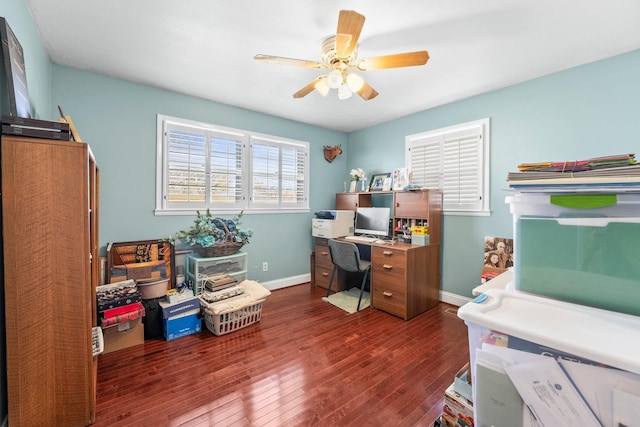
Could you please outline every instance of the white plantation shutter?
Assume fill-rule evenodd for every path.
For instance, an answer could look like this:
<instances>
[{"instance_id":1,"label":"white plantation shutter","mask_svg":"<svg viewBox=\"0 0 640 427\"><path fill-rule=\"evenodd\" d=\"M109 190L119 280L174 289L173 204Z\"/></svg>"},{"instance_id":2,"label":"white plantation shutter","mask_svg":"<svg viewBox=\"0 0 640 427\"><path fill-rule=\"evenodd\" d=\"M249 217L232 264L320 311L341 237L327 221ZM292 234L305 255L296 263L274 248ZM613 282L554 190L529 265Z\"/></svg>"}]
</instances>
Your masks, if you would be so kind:
<instances>
[{"instance_id":1,"label":"white plantation shutter","mask_svg":"<svg viewBox=\"0 0 640 427\"><path fill-rule=\"evenodd\" d=\"M167 204L174 207L188 205L192 203L204 203L206 191L205 183L206 169L206 133L176 126L167 129L168 152Z\"/></svg>"},{"instance_id":2,"label":"white plantation shutter","mask_svg":"<svg viewBox=\"0 0 640 427\"><path fill-rule=\"evenodd\" d=\"M232 212L242 210L308 210L308 143L263 135L170 117L158 116L158 186L156 200L156 213L188 213L198 210L210 209L215 212Z\"/></svg>"},{"instance_id":3,"label":"white plantation shutter","mask_svg":"<svg viewBox=\"0 0 640 427\"><path fill-rule=\"evenodd\" d=\"M489 119L479 121L409 136L406 139L406 167L412 171L412 184L428 188L439 188L443 194L443 212L488 212L488 152Z\"/></svg>"},{"instance_id":4,"label":"white plantation shutter","mask_svg":"<svg viewBox=\"0 0 640 427\"><path fill-rule=\"evenodd\" d=\"M209 157L210 161L210 202L214 208L223 206L228 207L242 208L243 198L243 180L242 171L243 167L242 154L243 142L241 138L212 134L209 139L210 153Z\"/></svg>"},{"instance_id":5,"label":"white plantation shutter","mask_svg":"<svg viewBox=\"0 0 640 427\"><path fill-rule=\"evenodd\" d=\"M262 209L276 207L283 208L302 208L306 206L308 197L306 184L308 173L307 167L308 149L307 144L299 144L273 140L257 137L251 137L251 164L252 172L250 185L252 193L250 207L256 209Z\"/></svg>"}]
</instances>

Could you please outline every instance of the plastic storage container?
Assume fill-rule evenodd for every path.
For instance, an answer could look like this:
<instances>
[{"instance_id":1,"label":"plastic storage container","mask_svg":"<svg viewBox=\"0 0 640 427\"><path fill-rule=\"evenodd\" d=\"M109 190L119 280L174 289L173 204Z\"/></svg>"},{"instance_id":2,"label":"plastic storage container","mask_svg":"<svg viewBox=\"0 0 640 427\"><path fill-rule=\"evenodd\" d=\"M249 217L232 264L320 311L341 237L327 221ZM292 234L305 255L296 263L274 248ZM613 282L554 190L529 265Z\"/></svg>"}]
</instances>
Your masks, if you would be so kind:
<instances>
[{"instance_id":1,"label":"plastic storage container","mask_svg":"<svg viewBox=\"0 0 640 427\"><path fill-rule=\"evenodd\" d=\"M189 254L186 258L186 279L194 282L194 294L197 295L203 290L203 283L207 278L226 274L236 279L239 283L247 279L247 254L243 251L232 255L220 257L204 258L196 254Z\"/></svg>"},{"instance_id":2,"label":"plastic storage container","mask_svg":"<svg viewBox=\"0 0 640 427\"><path fill-rule=\"evenodd\" d=\"M488 382L477 376L476 353L485 343L552 357L563 360L577 361L584 365L595 365L592 369L609 367L618 368L606 371L640 374L640 317L569 303L520 292L491 289L458 309L458 315L468 326L469 347L472 376L473 395L478 397L478 389L483 390L496 386L497 382ZM598 391L610 396L607 384L586 376L578 379L594 385ZM477 412L479 405L474 397L475 425L480 426L489 421Z\"/></svg>"},{"instance_id":3,"label":"plastic storage container","mask_svg":"<svg viewBox=\"0 0 640 427\"><path fill-rule=\"evenodd\" d=\"M538 194L520 194L508 198L514 218L514 255L516 262L514 285L515 289L600 308L640 315L640 256L640 216L640 194L564 194L560 195Z\"/></svg>"},{"instance_id":4,"label":"plastic storage container","mask_svg":"<svg viewBox=\"0 0 640 427\"><path fill-rule=\"evenodd\" d=\"M506 201L510 206L510 211L513 215L516 222L522 215L549 217L637 217L640 210L640 194L634 193L608 194L581 194L571 193L567 194L531 193L516 193L515 195L506 197Z\"/></svg>"}]
</instances>

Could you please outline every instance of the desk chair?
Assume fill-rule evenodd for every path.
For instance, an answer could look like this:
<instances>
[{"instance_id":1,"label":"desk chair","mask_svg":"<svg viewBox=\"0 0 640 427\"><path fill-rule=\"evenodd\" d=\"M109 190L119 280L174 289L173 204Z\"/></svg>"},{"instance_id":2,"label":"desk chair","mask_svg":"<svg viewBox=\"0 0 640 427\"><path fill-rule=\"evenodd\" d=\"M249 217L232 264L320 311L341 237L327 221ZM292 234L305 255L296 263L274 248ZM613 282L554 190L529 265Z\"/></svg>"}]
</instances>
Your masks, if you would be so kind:
<instances>
[{"instance_id":1,"label":"desk chair","mask_svg":"<svg viewBox=\"0 0 640 427\"><path fill-rule=\"evenodd\" d=\"M371 265L371 261L365 261L360 259L360 253L356 244L349 242L329 239L328 243L331 260L334 265L331 276L327 292L327 297L329 296L334 278L336 274L337 269L340 268L348 272L359 273L364 273L361 286L359 299L357 307L357 311L359 311L361 301L367 278L370 273Z\"/></svg>"}]
</instances>

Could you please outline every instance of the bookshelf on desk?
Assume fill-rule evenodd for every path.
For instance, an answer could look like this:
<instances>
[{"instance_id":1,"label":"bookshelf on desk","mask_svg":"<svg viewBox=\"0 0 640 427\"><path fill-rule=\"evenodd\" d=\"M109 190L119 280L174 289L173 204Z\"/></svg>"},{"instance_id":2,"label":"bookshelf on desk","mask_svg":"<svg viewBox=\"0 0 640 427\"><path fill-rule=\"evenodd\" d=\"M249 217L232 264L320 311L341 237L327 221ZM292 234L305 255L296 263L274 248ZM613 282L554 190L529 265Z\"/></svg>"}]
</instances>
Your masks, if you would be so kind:
<instances>
[{"instance_id":1,"label":"bookshelf on desk","mask_svg":"<svg viewBox=\"0 0 640 427\"><path fill-rule=\"evenodd\" d=\"M410 224L414 221L429 225L430 245L422 246L396 242L383 244L362 242L356 244L371 247L371 305L375 308L408 320L434 307L439 302L440 272L441 205L442 201L441 192L437 190L420 190L411 192L393 191L349 193L336 193L336 210L355 210L359 207L370 207L378 202L377 198L391 198L392 206L391 212L394 237L403 232L396 229L399 221L401 225ZM315 255L315 284L327 288L333 266L329 255L327 239L316 238ZM342 290L350 286L349 275L339 273L336 290Z\"/></svg>"}]
</instances>

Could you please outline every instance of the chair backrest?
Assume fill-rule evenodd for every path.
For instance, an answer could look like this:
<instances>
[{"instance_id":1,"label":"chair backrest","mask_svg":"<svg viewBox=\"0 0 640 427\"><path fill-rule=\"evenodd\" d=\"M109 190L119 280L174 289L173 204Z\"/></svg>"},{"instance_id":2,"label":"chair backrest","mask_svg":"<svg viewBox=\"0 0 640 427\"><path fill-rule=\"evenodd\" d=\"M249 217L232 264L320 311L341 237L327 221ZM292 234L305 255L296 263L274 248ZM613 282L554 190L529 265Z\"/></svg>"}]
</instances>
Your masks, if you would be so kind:
<instances>
[{"instance_id":1,"label":"chair backrest","mask_svg":"<svg viewBox=\"0 0 640 427\"><path fill-rule=\"evenodd\" d=\"M365 271L369 263L365 263L361 261L359 251L357 245L351 242L341 241L329 239L329 249L332 262L340 268L350 272L360 272Z\"/></svg>"}]
</instances>

